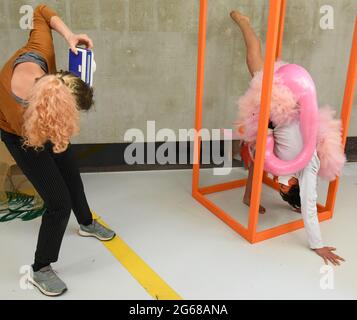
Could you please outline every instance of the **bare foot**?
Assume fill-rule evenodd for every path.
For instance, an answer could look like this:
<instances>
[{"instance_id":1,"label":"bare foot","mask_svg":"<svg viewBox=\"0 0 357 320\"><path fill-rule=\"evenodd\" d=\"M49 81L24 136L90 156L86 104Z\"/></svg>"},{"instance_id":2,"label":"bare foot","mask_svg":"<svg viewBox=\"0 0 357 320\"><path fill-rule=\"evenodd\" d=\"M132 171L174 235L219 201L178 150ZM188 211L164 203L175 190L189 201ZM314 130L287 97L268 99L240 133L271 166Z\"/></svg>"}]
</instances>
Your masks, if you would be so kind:
<instances>
[{"instance_id":1,"label":"bare foot","mask_svg":"<svg viewBox=\"0 0 357 320\"><path fill-rule=\"evenodd\" d=\"M250 198L247 199L245 196L243 199L243 203L247 205L249 208L250 206ZM260 214L264 214L266 213L266 209L262 206L260 204L259 208L259 212Z\"/></svg>"},{"instance_id":2,"label":"bare foot","mask_svg":"<svg viewBox=\"0 0 357 320\"><path fill-rule=\"evenodd\" d=\"M239 25L243 22L247 22L249 25L250 21L249 17L244 15L238 11L232 11L230 14L231 18Z\"/></svg>"}]
</instances>

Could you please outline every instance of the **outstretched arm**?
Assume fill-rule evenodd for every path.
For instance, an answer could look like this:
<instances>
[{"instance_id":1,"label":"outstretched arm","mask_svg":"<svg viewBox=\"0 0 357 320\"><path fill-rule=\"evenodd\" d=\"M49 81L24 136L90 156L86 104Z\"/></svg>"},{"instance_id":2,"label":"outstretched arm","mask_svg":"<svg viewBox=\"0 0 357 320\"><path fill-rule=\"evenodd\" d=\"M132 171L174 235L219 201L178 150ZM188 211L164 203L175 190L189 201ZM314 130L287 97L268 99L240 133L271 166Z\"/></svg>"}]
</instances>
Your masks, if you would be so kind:
<instances>
[{"instance_id":1,"label":"outstretched arm","mask_svg":"<svg viewBox=\"0 0 357 320\"><path fill-rule=\"evenodd\" d=\"M77 51L76 46L79 45L85 45L87 48L92 49L93 47L93 41L85 34L74 34L64 22L57 16L53 16L50 21L50 25L52 29L53 29L57 32L64 37L64 39L68 42L69 46L73 52L77 54Z\"/></svg>"},{"instance_id":2,"label":"outstretched arm","mask_svg":"<svg viewBox=\"0 0 357 320\"><path fill-rule=\"evenodd\" d=\"M76 46L79 45L84 45L89 49L93 48L93 43L91 39L85 34L74 34L69 28L62 20L55 11L46 5L40 5L35 8L33 19L33 29L30 34L29 40L27 44L27 48L36 50L40 52L45 52L49 54L53 53L54 50L53 41L51 30L54 30L64 37L64 38L68 43L73 52L77 53Z\"/></svg>"},{"instance_id":3,"label":"outstretched arm","mask_svg":"<svg viewBox=\"0 0 357 320\"><path fill-rule=\"evenodd\" d=\"M300 187L301 209L302 214L311 249L315 251L320 256L323 258L326 264L330 261L333 265L338 265L345 260L332 252L337 249L330 247L325 247L322 240L317 211L317 177L319 169L319 160L315 152L312 159L306 168L298 173L297 176L299 180Z\"/></svg>"}]
</instances>

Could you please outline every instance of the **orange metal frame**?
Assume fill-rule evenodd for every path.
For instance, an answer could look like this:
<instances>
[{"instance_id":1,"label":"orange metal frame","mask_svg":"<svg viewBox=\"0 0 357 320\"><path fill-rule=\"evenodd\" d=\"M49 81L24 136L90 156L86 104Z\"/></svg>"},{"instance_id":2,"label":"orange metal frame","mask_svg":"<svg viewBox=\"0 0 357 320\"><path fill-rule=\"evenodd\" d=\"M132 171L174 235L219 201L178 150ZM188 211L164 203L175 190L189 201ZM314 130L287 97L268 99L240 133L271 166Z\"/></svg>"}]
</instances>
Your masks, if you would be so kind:
<instances>
[{"instance_id":1,"label":"orange metal frame","mask_svg":"<svg viewBox=\"0 0 357 320\"><path fill-rule=\"evenodd\" d=\"M202 120L204 88L204 73L206 42L206 33L208 0L200 0L199 34L198 49L196 105L196 115L195 124L196 134L194 142L194 159L192 185L192 196L204 206L249 242L255 243L300 229L304 226L302 219L257 232L257 228L262 188L263 183L277 190L278 186L264 171L264 160L270 111L269 104L271 99L274 67L276 59L281 56L286 6L286 0L270 0L265 61L261 102L261 109L257 139L251 203L249 214L248 229L210 200L205 195L246 186L246 179L239 180L205 187L199 187L200 171L201 138L199 134L202 128ZM345 145L347 138L357 76L357 16L356 18L352 46L341 116L343 127L343 144ZM332 218L334 210L339 181L338 179L330 183L327 198L325 205L318 204L319 220L324 221Z\"/></svg>"}]
</instances>

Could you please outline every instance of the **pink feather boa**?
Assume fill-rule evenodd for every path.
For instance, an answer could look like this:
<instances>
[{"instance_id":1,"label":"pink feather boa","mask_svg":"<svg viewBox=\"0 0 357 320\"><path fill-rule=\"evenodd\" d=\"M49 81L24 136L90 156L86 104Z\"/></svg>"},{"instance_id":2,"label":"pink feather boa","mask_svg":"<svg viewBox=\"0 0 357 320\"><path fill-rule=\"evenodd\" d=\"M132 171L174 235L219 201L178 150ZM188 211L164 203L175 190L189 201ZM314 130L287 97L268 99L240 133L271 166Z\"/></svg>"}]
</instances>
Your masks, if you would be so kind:
<instances>
[{"instance_id":1,"label":"pink feather boa","mask_svg":"<svg viewBox=\"0 0 357 320\"><path fill-rule=\"evenodd\" d=\"M344 150L341 137L342 129L341 119L335 119L336 111L327 105L319 109L319 127L317 139L317 153L320 160L320 165L319 176L328 181L332 181L341 175L343 167L346 161Z\"/></svg>"},{"instance_id":2,"label":"pink feather boa","mask_svg":"<svg viewBox=\"0 0 357 320\"><path fill-rule=\"evenodd\" d=\"M346 161L341 139L341 121L334 118L336 112L328 106L319 109L319 126L316 149L320 160L320 165L319 176L328 181L332 181L341 174L342 169ZM259 71L254 76L250 83L248 90L238 101L238 119L234 124L237 136L242 140L251 145L255 145L257 135L263 75L263 71ZM276 126L281 125L287 125L295 120L299 120L299 107L293 94L288 87L284 85L279 77L275 76L273 82L270 119ZM275 71L287 63L282 61L278 61L275 66Z\"/></svg>"}]
</instances>

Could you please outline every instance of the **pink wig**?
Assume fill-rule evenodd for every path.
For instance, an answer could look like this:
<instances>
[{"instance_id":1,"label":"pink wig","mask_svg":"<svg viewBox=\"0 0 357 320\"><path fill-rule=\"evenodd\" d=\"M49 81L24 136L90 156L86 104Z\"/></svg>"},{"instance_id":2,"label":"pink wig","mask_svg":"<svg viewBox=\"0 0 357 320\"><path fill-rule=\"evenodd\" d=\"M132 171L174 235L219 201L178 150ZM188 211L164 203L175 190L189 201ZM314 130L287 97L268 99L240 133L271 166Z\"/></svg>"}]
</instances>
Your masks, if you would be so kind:
<instances>
[{"instance_id":1,"label":"pink wig","mask_svg":"<svg viewBox=\"0 0 357 320\"><path fill-rule=\"evenodd\" d=\"M317 141L317 151L320 162L319 176L328 181L333 181L336 177L341 175L342 170L346 160L342 143L341 132L341 120L335 118L336 111L328 106L326 106L319 109L319 127Z\"/></svg>"},{"instance_id":2,"label":"pink wig","mask_svg":"<svg viewBox=\"0 0 357 320\"><path fill-rule=\"evenodd\" d=\"M36 83L31 91L29 98L29 104L24 114L23 134L25 139L25 145L37 149L42 147L48 141L53 142L53 152L60 153L66 150L68 146L71 137L79 132L79 111L78 111L75 98L68 88L59 78L54 75L49 75L42 78Z\"/></svg>"}]
</instances>

